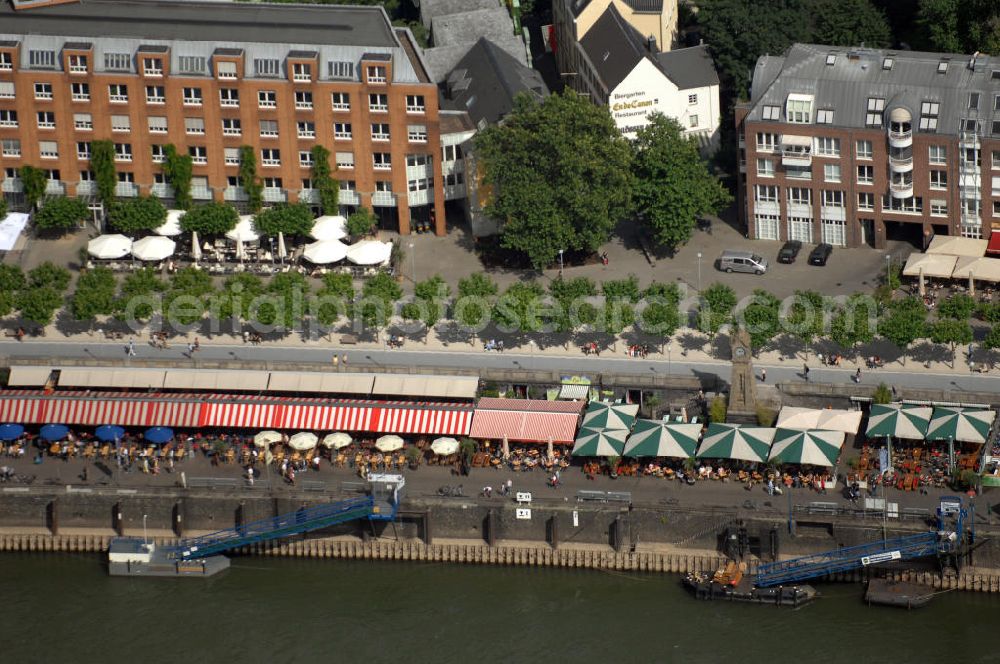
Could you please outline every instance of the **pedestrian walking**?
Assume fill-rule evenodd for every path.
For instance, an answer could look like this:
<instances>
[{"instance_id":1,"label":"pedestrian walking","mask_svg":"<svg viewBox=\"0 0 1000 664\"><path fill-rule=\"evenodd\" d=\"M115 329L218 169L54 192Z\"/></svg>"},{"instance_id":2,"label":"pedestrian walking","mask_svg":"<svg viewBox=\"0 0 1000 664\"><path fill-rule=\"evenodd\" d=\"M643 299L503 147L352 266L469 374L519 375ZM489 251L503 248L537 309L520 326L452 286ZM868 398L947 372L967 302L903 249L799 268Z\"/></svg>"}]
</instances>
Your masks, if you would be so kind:
<instances>
[{"instance_id":1,"label":"pedestrian walking","mask_svg":"<svg viewBox=\"0 0 1000 664\"><path fill-rule=\"evenodd\" d=\"M766 369L762 368L761 371L761 381L762 383L766 383L766 378L767 376Z\"/></svg>"},{"instance_id":2,"label":"pedestrian walking","mask_svg":"<svg viewBox=\"0 0 1000 664\"><path fill-rule=\"evenodd\" d=\"M196 337L193 344L193 350L195 351L199 351L200 349L200 343L199 338Z\"/></svg>"},{"instance_id":3,"label":"pedestrian walking","mask_svg":"<svg viewBox=\"0 0 1000 664\"><path fill-rule=\"evenodd\" d=\"M136 355L134 339L130 339L126 348L126 353L129 357L133 357Z\"/></svg>"},{"instance_id":4,"label":"pedestrian walking","mask_svg":"<svg viewBox=\"0 0 1000 664\"><path fill-rule=\"evenodd\" d=\"M187 345L187 352L189 357L193 357L193 355L195 348L193 343L189 342Z\"/></svg>"},{"instance_id":5,"label":"pedestrian walking","mask_svg":"<svg viewBox=\"0 0 1000 664\"><path fill-rule=\"evenodd\" d=\"M249 486L253 487L254 483L254 471L253 467L248 467L247 469Z\"/></svg>"},{"instance_id":6,"label":"pedestrian walking","mask_svg":"<svg viewBox=\"0 0 1000 664\"><path fill-rule=\"evenodd\" d=\"M512 479L508 478L506 482L506 495L508 495L509 496L512 492L512 488L513 484Z\"/></svg>"},{"instance_id":7,"label":"pedestrian walking","mask_svg":"<svg viewBox=\"0 0 1000 664\"><path fill-rule=\"evenodd\" d=\"M332 358L332 363L334 368L337 368L339 364L339 355L335 353Z\"/></svg>"},{"instance_id":8,"label":"pedestrian walking","mask_svg":"<svg viewBox=\"0 0 1000 664\"><path fill-rule=\"evenodd\" d=\"M854 378L854 379L856 383L860 383L861 381L861 370L859 366L856 371Z\"/></svg>"},{"instance_id":9,"label":"pedestrian walking","mask_svg":"<svg viewBox=\"0 0 1000 664\"><path fill-rule=\"evenodd\" d=\"M342 356L342 361L341 359L342 364L346 367L348 363L348 356L345 352Z\"/></svg>"},{"instance_id":10,"label":"pedestrian walking","mask_svg":"<svg viewBox=\"0 0 1000 664\"><path fill-rule=\"evenodd\" d=\"M809 381L809 374L810 370L807 364L804 365L803 373L803 377L805 381Z\"/></svg>"}]
</instances>

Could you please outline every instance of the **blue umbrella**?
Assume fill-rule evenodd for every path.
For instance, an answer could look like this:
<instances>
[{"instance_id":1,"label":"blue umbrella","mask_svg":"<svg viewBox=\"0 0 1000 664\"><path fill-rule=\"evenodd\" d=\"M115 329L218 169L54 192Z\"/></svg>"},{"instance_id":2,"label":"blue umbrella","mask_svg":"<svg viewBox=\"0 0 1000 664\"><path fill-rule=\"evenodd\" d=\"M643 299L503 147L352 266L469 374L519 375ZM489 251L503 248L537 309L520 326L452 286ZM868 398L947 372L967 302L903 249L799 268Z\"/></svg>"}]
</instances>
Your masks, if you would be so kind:
<instances>
[{"instance_id":1,"label":"blue umbrella","mask_svg":"<svg viewBox=\"0 0 1000 664\"><path fill-rule=\"evenodd\" d=\"M44 441L55 442L63 440L68 437L69 431L67 426L59 424L47 424L40 428L39 435Z\"/></svg>"},{"instance_id":2,"label":"blue umbrella","mask_svg":"<svg viewBox=\"0 0 1000 664\"><path fill-rule=\"evenodd\" d=\"M162 444L171 440L174 436L173 429L166 427L154 427L147 429L144 435L145 440L154 444Z\"/></svg>"},{"instance_id":3,"label":"blue umbrella","mask_svg":"<svg viewBox=\"0 0 1000 664\"><path fill-rule=\"evenodd\" d=\"M7 424L0 425L0 440L7 441L15 440L21 436L24 431L24 427L19 424L9 423Z\"/></svg>"},{"instance_id":4,"label":"blue umbrella","mask_svg":"<svg viewBox=\"0 0 1000 664\"><path fill-rule=\"evenodd\" d=\"M120 441L124 436L125 431L123 427L116 425L101 425L95 429L95 435L97 439L103 442L113 442Z\"/></svg>"}]
</instances>

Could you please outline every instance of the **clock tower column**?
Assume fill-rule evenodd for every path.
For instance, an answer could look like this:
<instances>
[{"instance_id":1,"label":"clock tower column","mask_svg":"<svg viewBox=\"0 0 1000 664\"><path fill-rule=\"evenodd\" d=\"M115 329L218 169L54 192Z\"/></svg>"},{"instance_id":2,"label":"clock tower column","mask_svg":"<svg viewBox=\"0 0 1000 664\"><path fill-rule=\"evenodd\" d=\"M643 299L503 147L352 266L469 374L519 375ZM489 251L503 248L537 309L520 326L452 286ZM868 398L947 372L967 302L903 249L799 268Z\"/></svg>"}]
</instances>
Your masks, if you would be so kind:
<instances>
[{"instance_id":1,"label":"clock tower column","mask_svg":"<svg viewBox=\"0 0 1000 664\"><path fill-rule=\"evenodd\" d=\"M728 417L729 421L740 423L756 423L757 411L757 403L755 389L755 377L753 373L750 336L746 330L741 327L733 331L731 338L732 370L728 406Z\"/></svg>"}]
</instances>

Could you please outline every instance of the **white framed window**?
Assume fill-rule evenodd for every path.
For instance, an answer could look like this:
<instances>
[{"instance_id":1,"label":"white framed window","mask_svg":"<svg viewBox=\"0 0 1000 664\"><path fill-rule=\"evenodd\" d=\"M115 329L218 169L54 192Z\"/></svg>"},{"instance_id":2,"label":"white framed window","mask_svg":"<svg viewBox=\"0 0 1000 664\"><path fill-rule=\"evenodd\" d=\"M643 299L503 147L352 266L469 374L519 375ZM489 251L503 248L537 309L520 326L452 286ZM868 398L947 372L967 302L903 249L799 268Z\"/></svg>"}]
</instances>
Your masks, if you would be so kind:
<instances>
[{"instance_id":1,"label":"white framed window","mask_svg":"<svg viewBox=\"0 0 1000 664\"><path fill-rule=\"evenodd\" d=\"M789 123L806 124L812 122L812 106L813 102L811 97L790 94L786 102L786 118Z\"/></svg>"},{"instance_id":2,"label":"white framed window","mask_svg":"<svg viewBox=\"0 0 1000 664\"><path fill-rule=\"evenodd\" d=\"M47 180L52 181L61 181L60 171L57 169L50 169L46 171Z\"/></svg>"},{"instance_id":3,"label":"white framed window","mask_svg":"<svg viewBox=\"0 0 1000 664\"><path fill-rule=\"evenodd\" d=\"M80 182L93 182L95 178L93 172L89 170L83 170L79 172Z\"/></svg>"},{"instance_id":4,"label":"white framed window","mask_svg":"<svg viewBox=\"0 0 1000 664\"><path fill-rule=\"evenodd\" d=\"M699 125L699 116L696 114L690 114L689 117L689 128L697 128Z\"/></svg>"},{"instance_id":5,"label":"white framed window","mask_svg":"<svg viewBox=\"0 0 1000 664\"><path fill-rule=\"evenodd\" d=\"M225 165L240 165L240 153L239 148L231 147L226 147L224 150L224 161Z\"/></svg>"},{"instance_id":6,"label":"white framed window","mask_svg":"<svg viewBox=\"0 0 1000 664\"><path fill-rule=\"evenodd\" d=\"M178 58L178 69L179 73L187 74L202 75L207 71L207 61L205 57L201 56L180 55Z\"/></svg>"},{"instance_id":7,"label":"white framed window","mask_svg":"<svg viewBox=\"0 0 1000 664\"><path fill-rule=\"evenodd\" d=\"M774 105L764 105L762 111L762 119L766 121L780 121L780 106Z\"/></svg>"},{"instance_id":8,"label":"white framed window","mask_svg":"<svg viewBox=\"0 0 1000 664\"><path fill-rule=\"evenodd\" d=\"M168 122L166 116L148 116L148 129L150 133L165 134L168 130Z\"/></svg>"},{"instance_id":9,"label":"white framed window","mask_svg":"<svg viewBox=\"0 0 1000 664\"><path fill-rule=\"evenodd\" d=\"M331 94L331 100L333 111L350 111L350 97L349 93L339 92L335 92Z\"/></svg>"},{"instance_id":10,"label":"white framed window","mask_svg":"<svg viewBox=\"0 0 1000 664\"><path fill-rule=\"evenodd\" d=\"M786 178L802 180L811 180L812 176L811 166L785 166L785 172Z\"/></svg>"},{"instance_id":11,"label":"white framed window","mask_svg":"<svg viewBox=\"0 0 1000 664\"><path fill-rule=\"evenodd\" d=\"M450 187L464 184L464 175L461 171L457 171L446 175L444 185Z\"/></svg>"},{"instance_id":12,"label":"white framed window","mask_svg":"<svg viewBox=\"0 0 1000 664\"><path fill-rule=\"evenodd\" d=\"M115 155L115 161L122 162L131 162L133 156L131 143L117 143L114 145Z\"/></svg>"},{"instance_id":13,"label":"white framed window","mask_svg":"<svg viewBox=\"0 0 1000 664\"><path fill-rule=\"evenodd\" d=\"M372 112L384 112L388 111L388 94L379 94L373 93L369 95L369 110Z\"/></svg>"},{"instance_id":14,"label":"white framed window","mask_svg":"<svg viewBox=\"0 0 1000 664\"><path fill-rule=\"evenodd\" d=\"M311 110L313 107L313 97L312 92L306 91L295 91L295 107L299 110Z\"/></svg>"},{"instance_id":15,"label":"white framed window","mask_svg":"<svg viewBox=\"0 0 1000 664\"><path fill-rule=\"evenodd\" d=\"M283 186L282 178L278 177L266 177L262 179L262 183L265 188L272 189L281 189Z\"/></svg>"},{"instance_id":16,"label":"white framed window","mask_svg":"<svg viewBox=\"0 0 1000 664\"><path fill-rule=\"evenodd\" d=\"M299 163L300 167L308 168L313 166L314 162L313 157L311 151L298 151Z\"/></svg>"},{"instance_id":17,"label":"white framed window","mask_svg":"<svg viewBox=\"0 0 1000 664\"><path fill-rule=\"evenodd\" d=\"M696 105L698 102L698 95L696 94L689 94L688 97L688 105Z\"/></svg>"},{"instance_id":18,"label":"white framed window","mask_svg":"<svg viewBox=\"0 0 1000 664\"><path fill-rule=\"evenodd\" d=\"M390 140L390 129L388 123L373 123L371 126L371 138L375 141L386 141Z\"/></svg>"},{"instance_id":19,"label":"white framed window","mask_svg":"<svg viewBox=\"0 0 1000 664\"><path fill-rule=\"evenodd\" d=\"M328 61L328 77L336 79L344 79L351 80L355 78L355 72L354 63L350 61Z\"/></svg>"},{"instance_id":20,"label":"white framed window","mask_svg":"<svg viewBox=\"0 0 1000 664\"><path fill-rule=\"evenodd\" d=\"M859 159L873 159L873 144L871 140L857 140L855 146L856 157Z\"/></svg>"},{"instance_id":21,"label":"white framed window","mask_svg":"<svg viewBox=\"0 0 1000 664\"><path fill-rule=\"evenodd\" d=\"M46 111L37 112L37 127L40 129L54 129L56 125L55 122L55 116L54 112Z\"/></svg>"},{"instance_id":22,"label":"white framed window","mask_svg":"<svg viewBox=\"0 0 1000 664\"><path fill-rule=\"evenodd\" d=\"M883 123L883 117L885 102L884 98L871 97L867 99L866 126L871 127L881 127Z\"/></svg>"},{"instance_id":23,"label":"white framed window","mask_svg":"<svg viewBox=\"0 0 1000 664\"><path fill-rule=\"evenodd\" d=\"M58 159L59 155L58 150L58 145L56 141L39 141L39 151L41 159Z\"/></svg>"},{"instance_id":24,"label":"white framed window","mask_svg":"<svg viewBox=\"0 0 1000 664\"><path fill-rule=\"evenodd\" d=\"M13 64L11 52L4 51L0 53L0 71L13 71Z\"/></svg>"},{"instance_id":25,"label":"white framed window","mask_svg":"<svg viewBox=\"0 0 1000 664\"><path fill-rule=\"evenodd\" d=\"M143 72L145 76L154 77L158 77L162 76L164 72L162 62L159 58L155 58L143 57Z\"/></svg>"},{"instance_id":26,"label":"white framed window","mask_svg":"<svg viewBox=\"0 0 1000 664\"><path fill-rule=\"evenodd\" d=\"M994 175L991 179L991 194L994 196L1000 196L1000 177Z\"/></svg>"},{"instance_id":27,"label":"white framed window","mask_svg":"<svg viewBox=\"0 0 1000 664\"><path fill-rule=\"evenodd\" d=\"M835 246L846 246L846 220L840 219L821 219L821 226L822 242Z\"/></svg>"},{"instance_id":28,"label":"white framed window","mask_svg":"<svg viewBox=\"0 0 1000 664\"><path fill-rule=\"evenodd\" d=\"M71 97L73 101L85 102L90 100L90 89L88 83L71 83Z\"/></svg>"},{"instance_id":29,"label":"white framed window","mask_svg":"<svg viewBox=\"0 0 1000 664\"><path fill-rule=\"evenodd\" d=\"M109 101L112 103L128 103L128 92L127 85L123 84L109 84Z\"/></svg>"},{"instance_id":30,"label":"white framed window","mask_svg":"<svg viewBox=\"0 0 1000 664\"><path fill-rule=\"evenodd\" d=\"M391 170L391 153L377 152L373 154L373 168L376 170Z\"/></svg>"},{"instance_id":31,"label":"white framed window","mask_svg":"<svg viewBox=\"0 0 1000 664\"><path fill-rule=\"evenodd\" d=\"M447 145L442 147L442 160L446 162L455 161L463 158L463 153L461 145ZM429 159L429 156L425 155L418 155L418 156Z\"/></svg>"},{"instance_id":32,"label":"white framed window","mask_svg":"<svg viewBox=\"0 0 1000 664\"><path fill-rule=\"evenodd\" d=\"M146 100L147 104L154 104L161 105L165 103L165 86L146 86Z\"/></svg>"},{"instance_id":33,"label":"white framed window","mask_svg":"<svg viewBox=\"0 0 1000 664\"><path fill-rule=\"evenodd\" d=\"M224 79L229 80L237 78L237 63L232 61L217 61L217 75L219 79Z\"/></svg>"},{"instance_id":34,"label":"white framed window","mask_svg":"<svg viewBox=\"0 0 1000 664\"><path fill-rule=\"evenodd\" d=\"M938 126L939 106L939 102L923 101L921 105L919 124L919 129L923 131L936 131Z\"/></svg>"},{"instance_id":35,"label":"white framed window","mask_svg":"<svg viewBox=\"0 0 1000 664\"><path fill-rule=\"evenodd\" d=\"M775 173L775 163L773 159L757 158L757 175L761 177L774 177Z\"/></svg>"},{"instance_id":36,"label":"white framed window","mask_svg":"<svg viewBox=\"0 0 1000 664\"><path fill-rule=\"evenodd\" d=\"M930 170L930 189L947 189L947 172L944 170Z\"/></svg>"},{"instance_id":37,"label":"white framed window","mask_svg":"<svg viewBox=\"0 0 1000 664\"><path fill-rule=\"evenodd\" d=\"M804 243L811 244L813 241L813 221L811 217L788 216L788 240L797 240Z\"/></svg>"},{"instance_id":38,"label":"white framed window","mask_svg":"<svg viewBox=\"0 0 1000 664\"><path fill-rule=\"evenodd\" d=\"M817 109L816 122L819 124L834 124L834 110L830 109Z\"/></svg>"},{"instance_id":39,"label":"white framed window","mask_svg":"<svg viewBox=\"0 0 1000 664\"><path fill-rule=\"evenodd\" d=\"M158 144L152 144L151 147L151 158L153 163L163 163L166 159L165 146Z\"/></svg>"},{"instance_id":40,"label":"white framed window","mask_svg":"<svg viewBox=\"0 0 1000 664\"><path fill-rule=\"evenodd\" d=\"M299 121L297 124L297 136L301 139L308 139L315 138L316 134L315 129L315 123L310 121Z\"/></svg>"},{"instance_id":41,"label":"white framed window","mask_svg":"<svg viewBox=\"0 0 1000 664\"><path fill-rule=\"evenodd\" d=\"M424 113L426 108L425 99L423 95L406 95L406 109L407 113Z\"/></svg>"},{"instance_id":42,"label":"white framed window","mask_svg":"<svg viewBox=\"0 0 1000 664\"><path fill-rule=\"evenodd\" d=\"M353 180L339 180L339 190L343 192L356 192L356 182Z\"/></svg>"},{"instance_id":43,"label":"white framed window","mask_svg":"<svg viewBox=\"0 0 1000 664\"><path fill-rule=\"evenodd\" d=\"M991 153L991 169L996 170L1000 169L1000 150L992 150Z\"/></svg>"},{"instance_id":44,"label":"white framed window","mask_svg":"<svg viewBox=\"0 0 1000 664\"><path fill-rule=\"evenodd\" d=\"M407 167L422 167L427 166L431 163L429 154L410 154L406 156L406 163ZM448 148L453 146L444 146Z\"/></svg>"},{"instance_id":45,"label":"white framed window","mask_svg":"<svg viewBox=\"0 0 1000 664\"><path fill-rule=\"evenodd\" d=\"M240 181L239 177L235 176L227 176L227 187L232 188L240 188Z\"/></svg>"},{"instance_id":46,"label":"white framed window","mask_svg":"<svg viewBox=\"0 0 1000 664\"><path fill-rule=\"evenodd\" d=\"M260 120L259 123L260 137L277 137L279 134L279 126L277 121L273 120Z\"/></svg>"},{"instance_id":47,"label":"white framed window","mask_svg":"<svg viewBox=\"0 0 1000 664\"><path fill-rule=\"evenodd\" d=\"M12 157L16 158L21 156L21 141L18 139L3 139L0 142L0 155L7 157Z\"/></svg>"},{"instance_id":48,"label":"white framed window","mask_svg":"<svg viewBox=\"0 0 1000 664\"><path fill-rule=\"evenodd\" d=\"M768 240L779 240L779 216L774 214L769 214L755 213L754 217L755 235L757 239Z\"/></svg>"},{"instance_id":49,"label":"white framed window","mask_svg":"<svg viewBox=\"0 0 1000 664\"><path fill-rule=\"evenodd\" d=\"M859 165L857 168L857 180L858 184L864 184L869 185L874 183L874 167L871 165Z\"/></svg>"},{"instance_id":50,"label":"white framed window","mask_svg":"<svg viewBox=\"0 0 1000 664\"><path fill-rule=\"evenodd\" d=\"M193 164L200 165L207 164L208 160L207 157L207 148L204 146L189 146L188 151Z\"/></svg>"},{"instance_id":51,"label":"white framed window","mask_svg":"<svg viewBox=\"0 0 1000 664\"><path fill-rule=\"evenodd\" d=\"M185 133L189 135L205 135L205 125L204 118L198 117L185 117Z\"/></svg>"},{"instance_id":52,"label":"white framed window","mask_svg":"<svg viewBox=\"0 0 1000 664\"><path fill-rule=\"evenodd\" d=\"M857 195L858 200L857 205L858 210L871 211L875 210L875 194L871 192L862 192Z\"/></svg>"},{"instance_id":53,"label":"white framed window","mask_svg":"<svg viewBox=\"0 0 1000 664\"><path fill-rule=\"evenodd\" d=\"M51 83L37 82L34 85L34 98L37 100L49 100L53 99L53 89Z\"/></svg>"},{"instance_id":54,"label":"white framed window","mask_svg":"<svg viewBox=\"0 0 1000 664\"><path fill-rule=\"evenodd\" d=\"M43 68L54 69L56 62L56 55L55 51L49 50L28 50L29 59L28 57L29 68Z\"/></svg>"},{"instance_id":55,"label":"white framed window","mask_svg":"<svg viewBox=\"0 0 1000 664\"><path fill-rule=\"evenodd\" d=\"M355 164L353 152L336 152L336 164L338 169L353 169Z\"/></svg>"},{"instance_id":56,"label":"white framed window","mask_svg":"<svg viewBox=\"0 0 1000 664\"><path fill-rule=\"evenodd\" d=\"M827 182L841 182L841 168L839 164L824 164L824 180Z\"/></svg>"},{"instance_id":57,"label":"white framed window","mask_svg":"<svg viewBox=\"0 0 1000 664\"><path fill-rule=\"evenodd\" d=\"M13 81L0 81L0 98L4 98L8 99L15 98L15 85Z\"/></svg>"},{"instance_id":58,"label":"white framed window","mask_svg":"<svg viewBox=\"0 0 1000 664\"><path fill-rule=\"evenodd\" d=\"M948 210L947 201L942 199L932 199L929 201L930 209L930 214L933 216L947 216ZM997 216L996 207L998 201L994 201L994 216Z\"/></svg>"},{"instance_id":59,"label":"white framed window","mask_svg":"<svg viewBox=\"0 0 1000 664\"><path fill-rule=\"evenodd\" d=\"M758 132L756 135L756 147L758 152L773 152L778 149L780 142L778 134L772 133Z\"/></svg>"},{"instance_id":60,"label":"white framed window","mask_svg":"<svg viewBox=\"0 0 1000 664\"><path fill-rule=\"evenodd\" d=\"M78 54L71 54L68 58L69 70L71 74L83 74L88 73L88 58L86 55Z\"/></svg>"},{"instance_id":61,"label":"white framed window","mask_svg":"<svg viewBox=\"0 0 1000 664\"><path fill-rule=\"evenodd\" d=\"M367 81L371 84L383 84L387 82L387 68L384 66L369 66L367 69Z\"/></svg>"},{"instance_id":62,"label":"white framed window","mask_svg":"<svg viewBox=\"0 0 1000 664\"><path fill-rule=\"evenodd\" d=\"M224 107L239 107L239 90L232 88L222 88L219 90L220 98L220 105Z\"/></svg>"},{"instance_id":63,"label":"white framed window","mask_svg":"<svg viewBox=\"0 0 1000 664\"><path fill-rule=\"evenodd\" d=\"M830 207L841 208L845 207L845 195L843 191L837 190L822 190L822 205L825 207Z\"/></svg>"},{"instance_id":64,"label":"white framed window","mask_svg":"<svg viewBox=\"0 0 1000 664\"><path fill-rule=\"evenodd\" d=\"M241 120L238 118L222 118L222 132L224 136L241 136Z\"/></svg>"},{"instance_id":65,"label":"white framed window","mask_svg":"<svg viewBox=\"0 0 1000 664\"><path fill-rule=\"evenodd\" d=\"M130 53L111 53L109 52L104 54L104 69L111 71L127 72L132 70L132 57Z\"/></svg>"},{"instance_id":66,"label":"white framed window","mask_svg":"<svg viewBox=\"0 0 1000 664\"><path fill-rule=\"evenodd\" d=\"M261 151L261 159L262 165L271 167L280 165L280 150L275 148L263 148Z\"/></svg>"},{"instance_id":67,"label":"white framed window","mask_svg":"<svg viewBox=\"0 0 1000 664\"><path fill-rule=\"evenodd\" d=\"M928 147L929 155L928 159L930 164L939 165L946 164L947 154L947 147L942 145L932 145Z\"/></svg>"},{"instance_id":68,"label":"white framed window","mask_svg":"<svg viewBox=\"0 0 1000 664\"><path fill-rule=\"evenodd\" d=\"M408 133L408 141L416 143L427 143L428 134L426 125L408 125L407 129Z\"/></svg>"},{"instance_id":69,"label":"white framed window","mask_svg":"<svg viewBox=\"0 0 1000 664\"><path fill-rule=\"evenodd\" d=\"M778 203L779 189L777 185L755 185L754 190L754 200L757 202L767 202Z\"/></svg>"},{"instance_id":70,"label":"white framed window","mask_svg":"<svg viewBox=\"0 0 1000 664\"><path fill-rule=\"evenodd\" d=\"M201 87L183 87L183 104L186 106L202 106L203 100Z\"/></svg>"},{"instance_id":71,"label":"white framed window","mask_svg":"<svg viewBox=\"0 0 1000 664\"><path fill-rule=\"evenodd\" d=\"M310 82L312 79L312 73L311 64L307 63L293 63L293 80L297 82Z\"/></svg>"},{"instance_id":72,"label":"white framed window","mask_svg":"<svg viewBox=\"0 0 1000 664\"><path fill-rule=\"evenodd\" d=\"M427 191L432 185L429 178L419 178L412 180L408 180L408 191L412 192Z\"/></svg>"},{"instance_id":73,"label":"white framed window","mask_svg":"<svg viewBox=\"0 0 1000 664\"><path fill-rule=\"evenodd\" d=\"M76 113L74 116L74 127L76 130L89 131L93 129L92 115L89 113ZM0 118L2 118L2 111L0 111Z\"/></svg>"},{"instance_id":74,"label":"white framed window","mask_svg":"<svg viewBox=\"0 0 1000 664\"><path fill-rule=\"evenodd\" d=\"M112 132L124 132L126 133L131 131L130 117L127 115L112 115L111 120Z\"/></svg>"},{"instance_id":75,"label":"white framed window","mask_svg":"<svg viewBox=\"0 0 1000 664\"><path fill-rule=\"evenodd\" d=\"M276 91L270 90L262 90L258 92L258 102L259 108L273 109L277 107Z\"/></svg>"},{"instance_id":76,"label":"white framed window","mask_svg":"<svg viewBox=\"0 0 1000 664\"><path fill-rule=\"evenodd\" d=\"M279 59L261 58L256 58L253 60L255 76L259 78L264 77L271 78L279 76L281 68Z\"/></svg>"},{"instance_id":77,"label":"white framed window","mask_svg":"<svg viewBox=\"0 0 1000 664\"><path fill-rule=\"evenodd\" d=\"M811 198L812 190L806 187L790 187L787 189L788 203L791 204L806 205L811 206L812 201Z\"/></svg>"},{"instance_id":78,"label":"white framed window","mask_svg":"<svg viewBox=\"0 0 1000 664\"><path fill-rule=\"evenodd\" d=\"M352 136L352 128L351 123L334 123L334 137L338 140L349 140Z\"/></svg>"},{"instance_id":79,"label":"white framed window","mask_svg":"<svg viewBox=\"0 0 1000 664\"><path fill-rule=\"evenodd\" d=\"M818 137L815 142L816 146L815 151L818 156L840 157L840 139L831 137Z\"/></svg>"}]
</instances>

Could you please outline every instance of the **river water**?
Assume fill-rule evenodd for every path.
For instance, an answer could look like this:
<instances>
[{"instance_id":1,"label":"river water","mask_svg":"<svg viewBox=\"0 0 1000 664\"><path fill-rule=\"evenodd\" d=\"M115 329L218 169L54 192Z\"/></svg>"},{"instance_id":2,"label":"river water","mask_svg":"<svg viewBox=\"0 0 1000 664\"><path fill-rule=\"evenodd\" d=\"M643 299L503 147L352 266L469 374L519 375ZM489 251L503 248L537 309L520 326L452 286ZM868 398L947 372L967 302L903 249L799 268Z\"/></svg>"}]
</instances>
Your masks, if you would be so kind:
<instances>
[{"instance_id":1,"label":"river water","mask_svg":"<svg viewBox=\"0 0 1000 664\"><path fill-rule=\"evenodd\" d=\"M97 555L0 554L0 661L12 664L27 662L398 662L684 662L961 662L1000 662L1000 641L996 638L1000 598L981 594L946 593L936 597L929 607L915 611L864 606L859 585L831 584L819 586L824 598L799 609L695 601L682 590L677 576L624 574L592 571L353 561L238 558L230 571L210 580L110 578Z\"/></svg>"}]
</instances>

